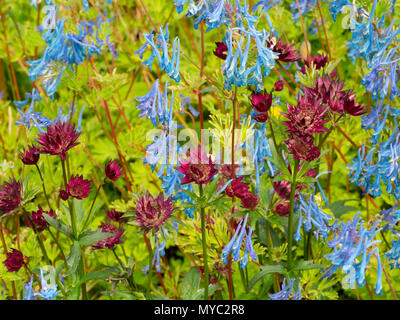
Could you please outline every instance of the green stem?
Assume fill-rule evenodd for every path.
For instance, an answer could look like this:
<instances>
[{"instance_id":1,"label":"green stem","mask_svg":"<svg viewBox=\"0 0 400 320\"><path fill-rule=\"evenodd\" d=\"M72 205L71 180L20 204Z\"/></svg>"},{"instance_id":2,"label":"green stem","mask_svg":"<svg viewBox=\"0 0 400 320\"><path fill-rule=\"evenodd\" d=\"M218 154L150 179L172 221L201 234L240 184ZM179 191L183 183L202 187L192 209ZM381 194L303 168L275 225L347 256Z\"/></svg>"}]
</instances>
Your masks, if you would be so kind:
<instances>
[{"instance_id":1,"label":"green stem","mask_svg":"<svg viewBox=\"0 0 400 320\"><path fill-rule=\"evenodd\" d=\"M126 268L126 267L122 261L117 254L115 250L115 248L113 248L112 251L119 264L124 272L125 272ZM128 283L132 290L135 290L134 284L133 283L128 275L125 277Z\"/></svg>"},{"instance_id":2,"label":"green stem","mask_svg":"<svg viewBox=\"0 0 400 320\"><path fill-rule=\"evenodd\" d=\"M91 214L96 200L103 183L104 183L104 179L99 185L99 187L98 187L94 198L92 202L90 210L83 224L82 230L85 230L90 219Z\"/></svg>"},{"instance_id":3,"label":"green stem","mask_svg":"<svg viewBox=\"0 0 400 320\"><path fill-rule=\"evenodd\" d=\"M75 240L77 240L77 230L76 219L74 209L74 207L72 202L69 198L68 202L70 214L72 230L73 230L73 235ZM65 186L68 184L67 175L66 176L65 160L62 160L61 163L62 163L62 167L64 180Z\"/></svg>"},{"instance_id":4,"label":"green stem","mask_svg":"<svg viewBox=\"0 0 400 320\"><path fill-rule=\"evenodd\" d=\"M290 198L290 208L288 220L288 245L287 262L287 266L289 270L290 270L292 266L293 254L293 249L292 251L293 243L293 230L294 210L294 206L296 183L297 172L299 167L299 160L295 159L294 168L293 168L291 185Z\"/></svg>"},{"instance_id":5,"label":"green stem","mask_svg":"<svg viewBox=\"0 0 400 320\"><path fill-rule=\"evenodd\" d=\"M204 300L208 300L208 286L209 282L208 267L208 260L207 247L206 230L205 211L203 207L200 208L201 220L202 240L203 251L204 269L204 279L205 277L204 284ZM203 188L202 184L199 184L200 196L201 198L203 195Z\"/></svg>"},{"instance_id":6,"label":"green stem","mask_svg":"<svg viewBox=\"0 0 400 320\"><path fill-rule=\"evenodd\" d=\"M40 169L38 165L36 163L35 165L36 167L40 177L41 181L44 194L48 205L50 210L51 210L51 206L49 200L46 190L44 180Z\"/></svg>"},{"instance_id":7,"label":"green stem","mask_svg":"<svg viewBox=\"0 0 400 320\"><path fill-rule=\"evenodd\" d=\"M243 286L244 289L246 293L248 292L246 282L244 273L243 269L239 267L239 268L241 279Z\"/></svg>"},{"instance_id":8,"label":"green stem","mask_svg":"<svg viewBox=\"0 0 400 320\"><path fill-rule=\"evenodd\" d=\"M66 267L67 265L67 263L65 255L61 246L59 242L50 229L51 228L47 228L47 230L53 239L59 249L65 264Z\"/></svg>"},{"instance_id":9,"label":"green stem","mask_svg":"<svg viewBox=\"0 0 400 320\"><path fill-rule=\"evenodd\" d=\"M39 244L39 246L46 261L49 265L52 265L52 263L48 256L47 252L44 245L39 232L37 231L35 226L33 222L30 218L28 213L24 210L24 212L34 232Z\"/></svg>"}]
</instances>

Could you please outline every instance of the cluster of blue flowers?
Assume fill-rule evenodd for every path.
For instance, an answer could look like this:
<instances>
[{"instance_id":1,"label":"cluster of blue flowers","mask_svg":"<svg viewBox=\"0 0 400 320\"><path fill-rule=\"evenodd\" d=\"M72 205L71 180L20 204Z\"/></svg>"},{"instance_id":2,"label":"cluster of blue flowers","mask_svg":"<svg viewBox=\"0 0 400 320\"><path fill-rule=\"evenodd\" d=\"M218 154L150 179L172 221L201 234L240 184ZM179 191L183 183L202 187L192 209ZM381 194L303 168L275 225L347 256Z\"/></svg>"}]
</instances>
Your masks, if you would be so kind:
<instances>
[{"instance_id":1,"label":"cluster of blue flowers","mask_svg":"<svg viewBox=\"0 0 400 320\"><path fill-rule=\"evenodd\" d=\"M78 34L68 33L64 33L64 28L65 18L57 20L57 7L53 4L49 2L45 8L46 12L46 16L41 25L37 28L41 33L44 40L47 46L42 57L33 61L27 62L30 66L28 73L30 80L33 81L39 78L48 95L52 98L58 87L64 71L67 66L72 69L75 66L82 64L86 59L91 57L95 54L101 54L102 47L106 41L114 56L116 54L115 49L107 37L105 42L99 38L100 23L100 19L97 19L97 27L96 35L94 35L95 21L88 22L84 21L77 25Z\"/></svg>"},{"instance_id":2,"label":"cluster of blue flowers","mask_svg":"<svg viewBox=\"0 0 400 320\"><path fill-rule=\"evenodd\" d=\"M253 261L257 261L257 255L253 248L251 237L253 230L251 226L246 233L246 226L248 218L248 213L243 220L241 220L233 236L228 244L223 248L221 257L225 265L228 261L228 257L232 251L233 261L236 262L240 261L239 265L242 269L246 267L248 263L248 259L249 255ZM242 258L240 252L244 238L245 240L245 250Z\"/></svg>"},{"instance_id":3,"label":"cluster of blue flowers","mask_svg":"<svg viewBox=\"0 0 400 320\"><path fill-rule=\"evenodd\" d=\"M33 274L30 281L30 282L24 285L24 287L25 291L23 300L37 300L36 296L37 297L39 297L45 300L52 300L56 299L56 298L60 292L60 291L57 290L57 286L56 284L52 285L48 285L50 284L44 279L43 272L42 268L40 268L40 274L41 288L40 292L35 292L33 288Z\"/></svg>"},{"instance_id":4,"label":"cluster of blue flowers","mask_svg":"<svg viewBox=\"0 0 400 320\"><path fill-rule=\"evenodd\" d=\"M163 241L160 243L158 238L159 237L155 236L156 247L152 260L152 264L155 268L157 273L161 271L161 264L160 259L165 256L165 241ZM149 270L149 265L147 265L141 269L143 270L145 274L147 274Z\"/></svg>"},{"instance_id":5,"label":"cluster of blue flowers","mask_svg":"<svg viewBox=\"0 0 400 320\"><path fill-rule=\"evenodd\" d=\"M335 250L324 257L331 261L331 266L325 270L323 277L329 277L340 268L347 275L343 280L348 284L350 288L354 288L355 283L359 286L364 286L365 282L365 270L373 254L377 262L377 280L374 291L378 294L382 294L382 266L379 254L379 248L375 245L381 241L375 240L375 236L382 229L377 227L380 220L375 222L371 229L368 230L362 226L363 221L358 214L352 220L346 223L336 221L332 228L335 235L333 239L327 242L328 246Z\"/></svg>"},{"instance_id":6,"label":"cluster of blue flowers","mask_svg":"<svg viewBox=\"0 0 400 320\"><path fill-rule=\"evenodd\" d=\"M169 77L178 82L181 80L179 72L180 56L180 41L178 37L175 37L173 44L172 58L170 60L168 49L169 43L169 37L168 24L166 24L165 29L161 26L159 32L156 36L156 40L154 37L153 30L151 30L149 34L143 34L146 41L144 45L140 49L135 52L142 60L145 51L149 45L152 50L150 57L145 61L141 64L148 66L151 69L154 61L157 56L159 64L160 69L166 71Z\"/></svg>"},{"instance_id":7,"label":"cluster of blue flowers","mask_svg":"<svg viewBox=\"0 0 400 320\"><path fill-rule=\"evenodd\" d=\"M385 253L385 257L390 261L389 265L391 266L391 269L396 268L400 268L400 238L396 239L398 240L392 240L392 248L388 251Z\"/></svg>"},{"instance_id":8,"label":"cluster of blue flowers","mask_svg":"<svg viewBox=\"0 0 400 320\"><path fill-rule=\"evenodd\" d=\"M293 292L293 287L296 280L297 279L293 278L289 279L289 281L286 285L286 279L285 277L282 283L282 290L274 294L269 294L270 300L301 300L301 285L299 280L298 285L298 290L297 292Z\"/></svg>"}]
</instances>

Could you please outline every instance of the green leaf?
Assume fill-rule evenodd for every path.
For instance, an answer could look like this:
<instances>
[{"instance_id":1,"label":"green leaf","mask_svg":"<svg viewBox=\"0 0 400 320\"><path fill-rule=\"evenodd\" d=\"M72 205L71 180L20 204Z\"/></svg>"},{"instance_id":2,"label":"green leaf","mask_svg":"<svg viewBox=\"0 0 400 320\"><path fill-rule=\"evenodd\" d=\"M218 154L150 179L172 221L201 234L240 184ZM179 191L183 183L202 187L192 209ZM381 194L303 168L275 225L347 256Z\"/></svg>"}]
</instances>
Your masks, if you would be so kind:
<instances>
[{"instance_id":1,"label":"green leaf","mask_svg":"<svg viewBox=\"0 0 400 320\"><path fill-rule=\"evenodd\" d=\"M248 291L250 291L258 281L264 278L264 276L265 276L272 273L277 273L281 274L286 275L287 272L286 271L282 265L267 265L269 266L265 266L261 267L261 271L254 276L250 281L248 284Z\"/></svg>"},{"instance_id":2,"label":"green leaf","mask_svg":"<svg viewBox=\"0 0 400 320\"><path fill-rule=\"evenodd\" d=\"M346 202L350 201L354 201L356 199L346 199L344 200L340 200L330 204L329 205L325 207L329 209L334 213L334 214L336 218L338 218L342 215L348 212L356 210L357 208L350 206L345 205Z\"/></svg>"},{"instance_id":3,"label":"green leaf","mask_svg":"<svg viewBox=\"0 0 400 320\"><path fill-rule=\"evenodd\" d=\"M193 192L189 190L183 190L184 194L185 193L195 201L198 201L200 198Z\"/></svg>"},{"instance_id":4,"label":"green leaf","mask_svg":"<svg viewBox=\"0 0 400 320\"><path fill-rule=\"evenodd\" d=\"M315 269L321 269L325 268L325 265L321 264L313 264L313 261L311 260L307 260L309 261L301 261L298 263L293 267L293 271L299 271Z\"/></svg>"},{"instance_id":5,"label":"green leaf","mask_svg":"<svg viewBox=\"0 0 400 320\"><path fill-rule=\"evenodd\" d=\"M78 241L81 246L88 246L97 242L115 235L116 234L112 233L102 232L99 228L98 230L92 231L93 230L88 230L81 234Z\"/></svg>"},{"instance_id":6,"label":"green leaf","mask_svg":"<svg viewBox=\"0 0 400 320\"><path fill-rule=\"evenodd\" d=\"M199 271L196 267L192 267L185 275L184 280L182 284L182 299L190 299L191 295L199 289L200 283L201 275Z\"/></svg>"},{"instance_id":7,"label":"green leaf","mask_svg":"<svg viewBox=\"0 0 400 320\"><path fill-rule=\"evenodd\" d=\"M90 272L85 275L84 279L81 279L78 284L79 285L91 280L104 280L111 276L111 271L93 271L95 272Z\"/></svg>"},{"instance_id":8,"label":"green leaf","mask_svg":"<svg viewBox=\"0 0 400 320\"><path fill-rule=\"evenodd\" d=\"M62 222L59 221L51 217L45 213L43 213L43 215L47 222L54 228L67 236L72 239L73 239L73 233L71 227L68 226Z\"/></svg>"},{"instance_id":9,"label":"green leaf","mask_svg":"<svg viewBox=\"0 0 400 320\"><path fill-rule=\"evenodd\" d=\"M66 275L70 275L76 272L77 268L78 268L81 256L81 249L79 243L80 242L74 241L73 245L72 245L70 254L67 258L67 264L69 268L66 274Z\"/></svg>"}]
</instances>

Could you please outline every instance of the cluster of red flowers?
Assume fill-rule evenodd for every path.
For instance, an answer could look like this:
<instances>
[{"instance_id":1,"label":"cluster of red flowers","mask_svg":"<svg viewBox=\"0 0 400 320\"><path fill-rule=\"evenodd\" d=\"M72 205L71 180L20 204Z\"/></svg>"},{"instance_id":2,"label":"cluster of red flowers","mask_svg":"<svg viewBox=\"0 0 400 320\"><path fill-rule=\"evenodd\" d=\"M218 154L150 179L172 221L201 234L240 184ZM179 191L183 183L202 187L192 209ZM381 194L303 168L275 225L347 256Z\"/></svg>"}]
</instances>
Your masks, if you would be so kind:
<instances>
[{"instance_id":1,"label":"cluster of red flowers","mask_svg":"<svg viewBox=\"0 0 400 320\"><path fill-rule=\"evenodd\" d=\"M33 226L37 232L41 232L46 229L49 225L43 215L44 213L54 218L55 217L54 212L53 210L48 211L44 211L40 205L37 211L32 213L29 219L26 223L28 227L32 227L31 224L32 221Z\"/></svg>"},{"instance_id":2,"label":"cluster of red flowers","mask_svg":"<svg viewBox=\"0 0 400 320\"><path fill-rule=\"evenodd\" d=\"M314 133L322 133L328 130L324 125L331 119L330 115L335 113L348 114L354 116L359 116L364 112L365 107L355 101L355 95L352 90L343 90L344 86L344 82L339 81L334 72L329 75L325 75L316 78L313 89L308 87L303 88L304 95L298 95L297 106L288 105L287 112L282 114L289 120L283 122L287 128L288 138L285 142L295 159L302 159L307 161L311 161L319 157L320 153L319 147L314 145ZM327 62L327 57L320 55L319 56L310 58L310 62L305 63L308 67L312 61L318 69L322 68Z\"/></svg>"},{"instance_id":3,"label":"cluster of red flowers","mask_svg":"<svg viewBox=\"0 0 400 320\"><path fill-rule=\"evenodd\" d=\"M238 177L235 172L237 168L237 165L235 166L234 171L232 176L232 165L225 164L221 166L220 171L221 174L224 179L221 181L221 185L224 185L226 181L234 177L230 184L225 188L225 194L232 198L236 197L240 199L243 207L249 209L255 209L259 202L259 198L253 193L249 189L249 184L243 181L243 176Z\"/></svg>"}]
</instances>

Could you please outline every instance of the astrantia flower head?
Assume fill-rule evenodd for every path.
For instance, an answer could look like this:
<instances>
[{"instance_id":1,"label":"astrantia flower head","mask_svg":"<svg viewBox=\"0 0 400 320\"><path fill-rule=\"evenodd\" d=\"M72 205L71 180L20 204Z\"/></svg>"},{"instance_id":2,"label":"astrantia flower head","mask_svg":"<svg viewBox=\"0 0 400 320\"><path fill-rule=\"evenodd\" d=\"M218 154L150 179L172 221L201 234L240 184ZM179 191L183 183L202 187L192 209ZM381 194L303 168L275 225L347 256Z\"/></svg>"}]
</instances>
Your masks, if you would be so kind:
<instances>
[{"instance_id":1,"label":"astrantia flower head","mask_svg":"<svg viewBox=\"0 0 400 320\"><path fill-rule=\"evenodd\" d=\"M103 248L114 249L115 244L121 244L122 242L121 238L125 229L122 228L118 230L113 224L109 223L101 223L100 227L99 228L102 232L106 233L110 233L114 234L114 235L104 239L92 245L93 248L98 249L105 249Z\"/></svg>"},{"instance_id":2,"label":"astrantia flower head","mask_svg":"<svg viewBox=\"0 0 400 320\"><path fill-rule=\"evenodd\" d=\"M281 38L277 41L274 39L270 39L269 45L267 46L272 47L273 51L279 54L278 59L279 61L286 62L294 62L300 59L300 55L296 52L298 51L293 48L293 46L283 42Z\"/></svg>"},{"instance_id":3,"label":"astrantia flower head","mask_svg":"<svg viewBox=\"0 0 400 320\"><path fill-rule=\"evenodd\" d=\"M258 196L251 192L247 192L242 198L241 196L241 201L242 205L244 208L254 210L257 206L259 202L259 200Z\"/></svg>"},{"instance_id":4,"label":"astrantia flower head","mask_svg":"<svg viewBox=\"0 0 400 320\"><path fill-rule=\"evenodd\" d=\"M122 170L120 166L116 160L114 160L108 162L105 168L105 174L107 177L109 179L113 181L117 180L122 174Z\"/></svg>"},{"instance_id":5,"label":"astrantia flower head","mask_svg":"<svg viewBox=\"0 0 400 320\"><path fill-rule=\"evenodd\" d=\"M123 218L123 214L124 216L125 212L119 212L114 209L112 210L106 211L106 214L109 219L116 222L126 222L127 220L127 218Z\"/></svg>"},{"instance_id":6,"label":"astrantia flower head","mask_svg":"<svg viewBox=\"0 0 400 320\"><path fill-rule=\"evenodd\" d=\"M268 118L268 112L272 104L272 93L268 93L265 89L263 92L254 92L252 93L251 102L254 109L257 113L252 117L258 122L265 122Z\"/></svg>"},{"instance_id":7,"label":"astrantia flower head","mask_svg":"<svg viewBox=\"0 0 400 320\"><path fill-rule=\"evenodd\" d=\"M284 199L278 202L275 207L275 211L278 215L283 217L288 216L290 208L290 204L288 200Z\"/></svg>"},{"instance_id":8,"label":"astrantia flower head","mask_svg":"<svg viewBox=\"0 0 400 320\"><path fill-rule=\"evenodd\" d=\"M136 204L136 220L140 228L146 232L146 233L152 230L157 232L161 226L170 218L172 213L174 209L173 203L171 198L165 198L162 192L157 197L151 196L148 192L142 196L140 196Z\"/></svg>"},{"instance_id":9,"label":"astrantia flower head","mask_svg":"<svg viewBox=\"0 0 400 320\"><path fill-rule=\"evenodd\" d=\"M20 157L22 161L25 165L36 165L40 157L40 154L38 150L35 146L29 146L28 148L20 152Z\"/></svg>"},{"instance_id":10,"label":"astrantia flower head","mask_svg":"<svg viewBox=\"0 0 400 320\"><path fill-rule=\"evenodd\" d=\"M286 140L285 143L288 146L289 150L293 155L294 159L310 161L314 160L319 157L320 151L318 147L314 146L314 141L313 137L308 135L290 134L289 139Z\"/></svg>"},{"instance_id":11,"label":"astrantia flower head","mask_svg":"<svg viewBox=\"0 0 400 320\"><path fill-rule=\"evenodd\" d=\"M0 185L0 216L3 217L13 213L15 209L17 209L21 203L23 196L23 191L22 184L14 179L12 179L8 182L6 182L2 185Z\"/></svg>"},{"instance_id":12,"label":"astrantia flower head","mask_svg":"<svg viewBox=\"0 0 400 320\"><path fill-rule=\"evenodd\" d=\"M39 206L38 211L32 213L30 217L30 219L34 225L35 228L37 232L41 232L46 229L49 225L45 218L44 219L43 212L51 217L54 217L54 213L53 210L48 211L44 211L40 205ZM32 227L28 219L27 223L27 227Z\"/></svg>"},{"instance_id":13,"label":"astrantia flower head","mask_svg":"<svg viewBox=\"0 0 400 320\"><path fill-rule=\"evenodd\" d=\"M52 210L48 211L44 211L40 205L38 211L34 212L33 211L31 215L29 218L32 222L34 225L37 232L41 232L49 226L49 224L44 217L43 214L44 213L48 215L53 218L54 216L54 211ZM27 224L28 227L32 227L28 219Z\"/></svg>"},{"instance_id":14,"label":"astrantia flower head","mask_svg":"<svg viewBox=\"0 0 400 320\"><path fill-rule=\"evenodd\" d=\"M39 136L36 140L41 146L38 148L41 153L53 155L59 155L62 160L66 160L66 152L80 143L76 141L81 133L74 130L76 126L68 122L58 121L47 127L47 132L39 133Z\"/></svg>"},{"instance_id":15,"label":"astrantia flower head","mask_svg":"<svg viewBox=\"0 0 400 320\"><path fill-rule=\"evenodd\" d=\"M227 53L228 48L226 44L222 42L216 42L216 50L213 52L215 56L216 56L221 59L225 60L227 57Z\"/></svg>"},{"instance_id":16,"label":"astrantia flower head","mask_svg":"<svg viewBox=\"0 0 400 320\"><path fill-rule=\"evenodd\" d=\"M11 249L11 250L12 251L7 253L7 259L3 262L7 268L8 272L16 272L26 263L24 255L19 250L15 249Z\"/></svg>"},{"instance_id":17,"label":"astrantia flower head","mask_svg":"<svg viewBox=\"0 0 400 320\"><path fill-rule=\"evenodd\" d=\"M69 181L69 182L66 186L66 191L68 195L68 196L73 197L77 199L82 199L88 197L88 196L90 192L90 181L88 180L83 179L82 175L78 176L72 176Z\"/></svg>"},{"instance_id":18,"label":"astrantia flower head","mask_svg":"<svg viewBox=\"0 0 400 320\"><path fill-rule=\"evenodd\" d=\"M194 182L197 184L207 184L211 179L218 171L215 167L210 156L207 156L202 150L200 146L196 149L194 148L188 149L186 154L187 158L181 159L180 162L180 166L175 169L177 170L185 175L180 184L185 184Z\"/></svg>"},{"instance_id":19,"label":"astrantia flower head","mask_svg":"<svg viewBox=\"0 0 400 320\"><path fill-rule=\"evenodd\" d=\"M311 55L309 59L304 61L305 65L302 66L301 71L304 75L306 72L306 67L309 69L312 63L315 66L316 70L320 70L322 68L326 65L328 61L328 57L322 54L318 54L317 56L313 56Z\"/></svg>"},{"instance_id":20,"label":"astrantia flower head","mask_svg":"<svg viewBox=\"0 0 400 320\"><path fill-rule=\"evenodd\" d=\"M283 88L284 84L282 80L277 80L274 85L274 91L278 91L278 92L283 90Z\"/></svg>"}]
</instances>

